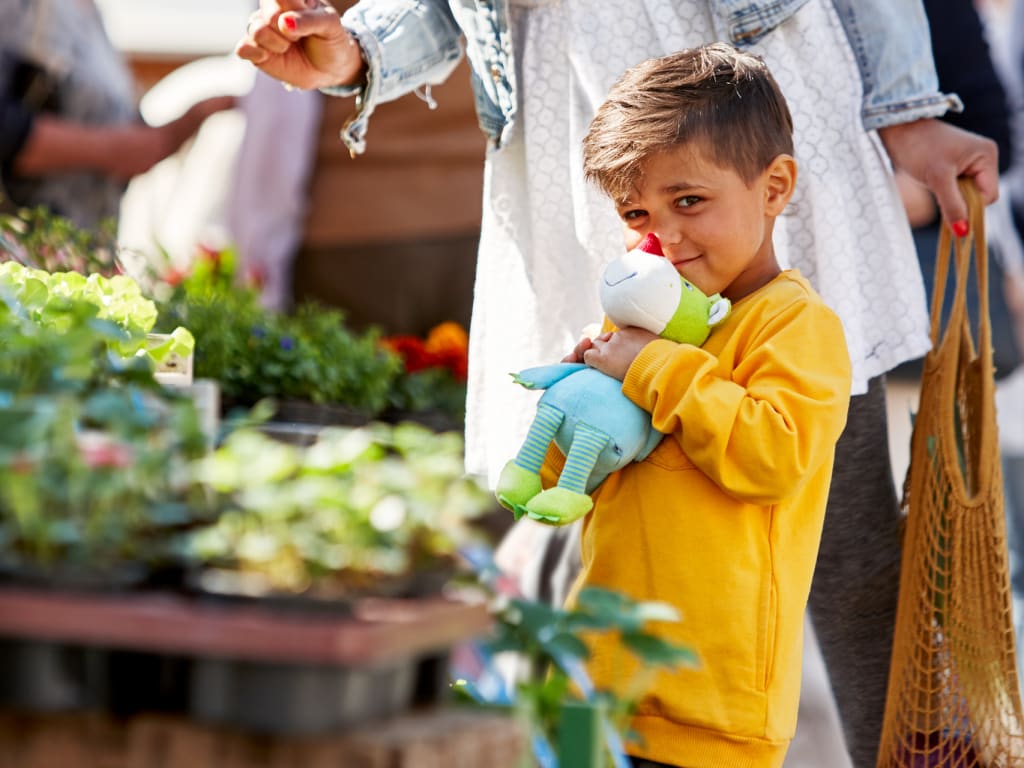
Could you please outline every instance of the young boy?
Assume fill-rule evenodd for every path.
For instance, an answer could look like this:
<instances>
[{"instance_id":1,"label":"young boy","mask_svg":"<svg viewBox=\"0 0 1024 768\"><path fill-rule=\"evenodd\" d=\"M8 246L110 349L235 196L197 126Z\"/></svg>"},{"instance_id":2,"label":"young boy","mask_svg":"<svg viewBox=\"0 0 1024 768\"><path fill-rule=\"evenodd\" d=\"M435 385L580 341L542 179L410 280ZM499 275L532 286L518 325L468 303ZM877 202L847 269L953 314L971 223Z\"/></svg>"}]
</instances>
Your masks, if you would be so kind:
<instances>
[{"instance_id":1,"label":"young boy","mask_svg":"<svg viewBox=\"0 0 1024 768\"><path fill-rule=\"evenodd\" d=\"M820 537L836 441L844 427L850 390L850 362L840 321L798 272L780 270L772 244L773 222L789 202L796 180L791 116L775 81L761 60L720 43L644 62L624 73L598 112L584 141L584 171L616 204L630 249L652 232L679 273L707 294L719 293L732 301L732 312L701 347L666 341L638 328L623 328L580 343L565 360L582 361L621 380L624 394L651 414L654 426L667 435L649 457L610 476L593 494L595 506L583 523L581 572L574 591L591 584L621 591L636 599L667 601L679 610L683 621L658 627L666 639L692 647L700 657L700 667L660 673L641 700L630 726L641 738L629 748L636 765L729 768L780 766L795 728L800 683L803 617ZM614 638L588 638L592 653L588 668L597 686L615 689L626 677ZM552 447L544 472L549 485L564 459Z\"/></svg>"}]
</instances>

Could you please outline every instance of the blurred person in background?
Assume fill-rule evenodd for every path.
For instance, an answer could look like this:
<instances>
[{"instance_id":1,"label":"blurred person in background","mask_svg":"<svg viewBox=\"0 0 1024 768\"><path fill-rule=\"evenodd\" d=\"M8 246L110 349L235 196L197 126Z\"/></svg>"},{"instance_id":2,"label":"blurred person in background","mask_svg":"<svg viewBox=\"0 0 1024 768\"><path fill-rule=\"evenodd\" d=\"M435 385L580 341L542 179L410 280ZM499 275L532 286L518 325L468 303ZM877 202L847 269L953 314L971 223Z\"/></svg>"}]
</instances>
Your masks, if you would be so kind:
<instances>
[{"instance_id":1,"label":"blurred person in background","mask_svg":"<svg viewBox=\"0 0 1024 768\"><path fill-rule=\"evenodd\" d=\"M985 212L988 249L989 309L995 364L997 412L999 420L1012 585L1017 602L1024 600L1024 366L1024 338L1020 333L1024 320L1024 266L1022 262L1021 230L1024 220L1015 208L1014 188L1024 170L1020 130L1024 107L1024 54L1019 47L1024 36L1024 2L1017 0L999 4L992 2L978 6L963 0L924 0L940 88L960 94L966 106L962 113L943 115L942 120L992 139L998 146L1002 198ZM927 290L931 296L941 223L935 199L927 188L897 171L897 179L913 232ZM922 360L903 364L890 375L894 392L902 388L911 407L916 400ZM976 277L972 271L966 293L968 313L976 329L979 309ZM905 408L893 411L892 417L909 420L909 411ZM953 301L948 290L944 305L947 312Z\"/></svg>"},{"instance_id":2,"label":"blurred person in background","mask_svg":"<svg viewBox=\"0 0 1024 768\"><path fill-rule=\"evenodd\" d=\"M1000 234L1009 228L1016 237L1016 242L1007 242L1004 251L1008 283L1007 300L1014 322L1019 346L1024 347L1024 0L985 0L978 5L983 18L995 65L1007 93L1012 133L1013 158L1009 168L1002 176L1003 195L1012 225L1001 227ZM1014 596L1018 644L1018 662L1024 674L1024 366L1019 366L1012 374L997 383L996 396L1004 474L1006 508L1011 556L1011 579Z\"/></svg>"},{"instance_id":3,"label":"blurred person in background","mask_svg":"<svg viewBox=\"0 0 1024 768\"><path fill-rule=\"evenodd\" d=\"M176 151L211 114L234 107L234 97L220 96L197 102L179 118L158 127L146 125L138 114L135 87L130 70L108 39L99 11L92 0L0 0L0 103L0 194L4 208L43 206L87 229L117 216L121 197L129 180Z\"/></svg>"}]
</instances>

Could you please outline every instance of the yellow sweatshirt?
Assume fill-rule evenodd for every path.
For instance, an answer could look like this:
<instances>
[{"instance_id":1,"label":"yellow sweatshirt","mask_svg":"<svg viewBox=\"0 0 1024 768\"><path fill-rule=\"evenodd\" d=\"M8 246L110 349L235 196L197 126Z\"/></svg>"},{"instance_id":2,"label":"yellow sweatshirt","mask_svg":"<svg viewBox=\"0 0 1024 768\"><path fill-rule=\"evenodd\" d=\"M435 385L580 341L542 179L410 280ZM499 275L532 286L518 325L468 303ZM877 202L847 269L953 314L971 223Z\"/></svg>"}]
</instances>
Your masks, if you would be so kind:
<instances>
[{"instance_id":1,"label":"yellow sweatshirt","mask_svg":"<svg viewBox=\"0 0 1024 768\"><path fill-rule=\"evenodd\" d=\"M735 768L780 766L795 728L801 672L803 618L820 537L836 442L845 424L850 388L850 362L840 321L797 271L787 271L739 302L701 348L658 339L643 348L622 383L625 395L652 414L654 426L667 435L649 457L610 476L594 493L595 507L585 520L582 537L583 568L569 601L585 585L601 585L640 600L660 600L676 606L683 620L655 628L667 639L688 646L699 655L699 667L659 672L649 683L630 726L641 738L628 749L636 756L689 768ZM592 653L588 669L597 687L625 691L637 671L613 636L587 637ZM553 447L545 475L550 485L564 459Z\"/></svg>"}]
</instances>

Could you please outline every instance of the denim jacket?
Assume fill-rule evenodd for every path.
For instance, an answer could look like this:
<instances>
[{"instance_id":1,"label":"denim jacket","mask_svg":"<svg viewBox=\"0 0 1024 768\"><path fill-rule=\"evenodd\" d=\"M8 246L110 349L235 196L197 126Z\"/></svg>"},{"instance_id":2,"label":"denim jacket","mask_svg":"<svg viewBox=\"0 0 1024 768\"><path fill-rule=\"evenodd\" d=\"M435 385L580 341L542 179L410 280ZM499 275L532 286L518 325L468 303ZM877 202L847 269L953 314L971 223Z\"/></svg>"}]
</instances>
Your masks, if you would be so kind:
<instances>
[{"instance_id":1,"label":"denim jacket","mask_svg":"<svg viewBox=\"0 0 1024 768\"><path fill-rule=\"evenodd\" d=\"M368 120L376 105L416 91L432 106L428 86L444 82L464 54L468 57L480 125L495 147L503 146L513 126L516 109L516 87L512 45L509 33L509 0L363 0L343 14L342 23L359 41L368 65L367 82L361 86L325 88L327 94L357 96L357 110L340 134L354 155L364 150ZM940 93L933 62L928 26L921 0L832 0L857 60L864 87L862 119L868 130L963 109L957 96ZM807 0L709 0L715 12L727 21L732 43L738 46L751 45L798 10Z\"/></svg>"}]
</instances>

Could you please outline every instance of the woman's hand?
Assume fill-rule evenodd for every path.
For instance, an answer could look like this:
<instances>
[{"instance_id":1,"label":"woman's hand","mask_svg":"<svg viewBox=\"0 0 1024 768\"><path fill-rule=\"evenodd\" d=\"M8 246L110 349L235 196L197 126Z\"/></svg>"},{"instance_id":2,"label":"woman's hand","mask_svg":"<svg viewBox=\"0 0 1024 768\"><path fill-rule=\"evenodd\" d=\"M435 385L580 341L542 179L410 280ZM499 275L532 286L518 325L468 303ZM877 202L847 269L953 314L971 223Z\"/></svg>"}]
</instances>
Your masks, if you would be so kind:
<instances>
[{"instance_id":1,"label":"woman's hand","mask_svg":"<svg viewBox=\"0 0 1024 768\"><path fill-rule=\"evenodd\" d=\"M928 188L934 196L944 219L958 237L967 235L968 209L957 185L958 177L965 176L973 178L984 204L988 205L998 198L998 149L994 141L934 118L929 118L879 129L879 134L896 169Z\"/></svg>"},{"instance_id":2,"label":"woman's hand","mask_svg":"<svg viewBox=\"0 0 1024 768\"><path fill-rule=\"evenodd\" d=\"M268 75L294 87L310 89L359 83L364 77L365 65L360 47L341 24L337 10L329 3L318 0L261 0L259 10L252 14L245 35L235 47L236 55L252 63Z\"/></svg>"}]
</instances>

